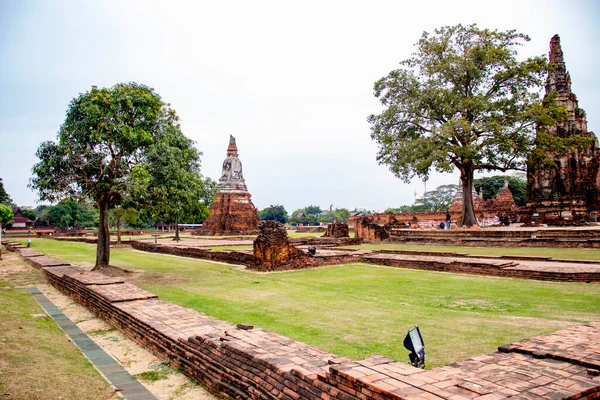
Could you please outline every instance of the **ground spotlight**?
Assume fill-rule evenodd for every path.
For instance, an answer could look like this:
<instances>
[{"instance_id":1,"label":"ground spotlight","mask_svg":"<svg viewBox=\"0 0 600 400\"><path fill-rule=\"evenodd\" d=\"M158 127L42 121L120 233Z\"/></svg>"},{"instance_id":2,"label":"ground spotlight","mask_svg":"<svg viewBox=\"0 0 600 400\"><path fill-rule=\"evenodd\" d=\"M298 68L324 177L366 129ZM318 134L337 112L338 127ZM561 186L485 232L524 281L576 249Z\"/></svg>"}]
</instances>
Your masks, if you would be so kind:
<instances>
[{"instance_id":1,"label":"ground spotlight","mask_svg":"<svg viewBox=\"0 0 600 400\"><path fill-rule=\"evenodd\" d=\"M424 342L419 329L418 326L414 326L413 328L409 330L404 340L403 344L406 349L410 351L409 357L411 365L420 368L424 368L425 364L425 357Z\"/></svg>"}]
</instances>

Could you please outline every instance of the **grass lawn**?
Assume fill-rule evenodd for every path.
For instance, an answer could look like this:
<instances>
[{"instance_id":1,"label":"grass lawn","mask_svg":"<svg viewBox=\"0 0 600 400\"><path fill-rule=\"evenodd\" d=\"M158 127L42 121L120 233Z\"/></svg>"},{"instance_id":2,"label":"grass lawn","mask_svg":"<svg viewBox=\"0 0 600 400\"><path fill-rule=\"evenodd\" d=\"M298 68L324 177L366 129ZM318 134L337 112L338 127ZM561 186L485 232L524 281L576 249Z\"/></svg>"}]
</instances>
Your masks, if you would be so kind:
<instances>
[{"instance_id":1,"label":"grass lawn","mask_svg":"<svg viewBox=\"0 0 600 400\"><path fill-rule=\"evenodd\" d=\"M343 248L348 248L370 250L410 250L440 252L452 252L475 255L505 256L533 256L550 257L558 259L599 260L600 260L600 249L578 248L548 248L540 247L536 248L516 247L472 247L450 246L424 245L416 245L385 243L379 243L377 244L366 244L347 246L340 246Z\"/></svg>"},{"instance_id":2,"label":"grass lawn","mask_svg":"<svg viewBox=\"0 0 600 400\"><path fill-rule=\"evenodd\" d=\"M372 354L381 354L403 361L407 360L407 352L401 344L407 330L416 324L422 329L430 368L495 351L497 346L600 318L600 285L588 284L544 282L388 268L361 264L352 264L271 274L260 274L248 272L238 267L199 260L120 249L112 251L111 265L145 271L133 282L167 300L234 323L249 323L354 359L361 359ZM51 256L77 263L94 263L95 246L81 243L60 243L50 240L35 240L32 247ZM540 249L532 249L530 254L536 254Z\"/></svg>"},{"instance_id":3,"label":"grass lawn","mask_svg":"<svg viewBox=\"0 0 600 400\"><path fill-rule=\"evenodd\" d=\"M4 399L118 399L108 384L69 340L52 319L33 318L30 314L43 314L42 310L30 294L21 289L13 289L14 284L13 277L20 278L15 274L6 274L4 279L0 278L0 394ZM36 274L28 274L28 278L22 280L16 284L30 283ZM8 262L8 255L0 263L0 271Z\"/></svg>"}]
</instances>

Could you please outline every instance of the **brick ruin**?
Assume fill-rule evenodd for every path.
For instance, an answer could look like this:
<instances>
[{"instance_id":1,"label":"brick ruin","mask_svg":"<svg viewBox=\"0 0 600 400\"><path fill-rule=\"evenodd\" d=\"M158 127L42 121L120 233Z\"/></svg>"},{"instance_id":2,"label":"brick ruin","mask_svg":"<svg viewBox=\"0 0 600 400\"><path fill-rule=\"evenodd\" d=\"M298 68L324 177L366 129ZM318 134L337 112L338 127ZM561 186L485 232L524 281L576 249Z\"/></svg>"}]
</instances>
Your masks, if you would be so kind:
<instances>
[{"instance_id":1,"label":"brick ruin","mask_svg":"<svg viewBox=\"0 0 600 400\"><path fill-rule=\"evenodd\" d=\"M474 194L473 199L473 205L476 216L480 218L484 217L503 215L507 214L510 215L516 214L517 208L513 195L509 188L509 184L508 180L505 180L504 186L498 193L496 198L485 200L483 196L483 191ZM449 208L449 212L453 215L461 215L462 211L463 194L461 184L456 193Z\"/></svg>"},{"instance_id":2,"label":"brick ruin","mask_svg":"<svg viewBox=\"0 0 600 400\"><path fill-rule=\"evenodd\" d=\"M230 135L230 141L227 150L227 156L223 164L221 177L218 186L218 191L213 202L210 207L210 216L203 224L202 228L194 233L200 235L216 236L227 235L245 235L258 233L258 219L257 210L251 200L243 175L241 162L238 157L238 151L234 137Z\"/></svg>"},{"instance_id":3,"label":"brick ruin","mask_svg":"<svg viewBox=\"0 0 600 400\"><path fill-rule=\"evenodd\" d=\"M574 220L581 218L588 219L591 212L598 212L600 180L599 170L600 160L600 152L595 134L588 130L585 110L579 108L577 97L571 90L571 79L565 64L559 36L555 35L550 42L549 62L553 65L553 69L548 75L545 87L546 97L552 92L558 93L557 103L566 107L569 112L569 116L567 120L551 128L550 134L564 138L579 136L594 139L593 144L585 150L568 152L564 155L550 154L557 168L539 168L529 165L527 176L527 204L523 214L526 220L531 220L535 222L548 223L564 222L565 219Z\"/></svg>"},{"instance_id":4,"label":"brick ruin","mask_svg":"<svg viewBox=\"0 0 600 400\"><path fill-rule=\"evenodd\" d=\"M323 237L329 237L340 238L349 237L349 229L347 224L345 223L339 223L335 222L327 225L327 230L324 234Z\"/></svg>"},{"instance_id":5,"label":"brick ruin","mask_svg":"<svg viewBox=\"0 0 600 400\"><path fill-rule=\"evenodd\" d=\"M284 225L277 221L261 221L258 225L260 232L253 244L253 254L258 266L258 269L262 271L274 271L284 265L291 265L295 263L301 262L309 257L292 244L289 239Z\"/></svg>"}]
</instances>

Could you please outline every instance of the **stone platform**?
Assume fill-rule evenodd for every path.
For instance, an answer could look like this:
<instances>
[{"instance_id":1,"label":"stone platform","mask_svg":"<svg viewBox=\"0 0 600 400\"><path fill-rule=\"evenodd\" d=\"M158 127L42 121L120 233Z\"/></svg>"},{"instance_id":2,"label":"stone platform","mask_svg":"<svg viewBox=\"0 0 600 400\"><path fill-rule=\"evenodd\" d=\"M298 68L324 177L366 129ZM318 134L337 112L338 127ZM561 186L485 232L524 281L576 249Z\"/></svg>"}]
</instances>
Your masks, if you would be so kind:
<instances>
[{"instance_id":1,"label":"stone platform","mask_svg":"<svg viewBox=\"0 0 600 400\"><path fill-rule=\"evenodd\" d=\"M56 261L41 267L49 282L158 356L169 359L171 365L205 385L208 390L225 398L253 399L314 400L457 399L600 399L600 320L591 323L501 347L498 352L473 358L433 370L424 370L381 356L372 356L360 361L353 361L271 332L245 325L235 325L214 319L189 309L166 302L117 278L107 277ZM7 242L7 249L15 251L17 246Z\"/></svg>"}]
</instances>

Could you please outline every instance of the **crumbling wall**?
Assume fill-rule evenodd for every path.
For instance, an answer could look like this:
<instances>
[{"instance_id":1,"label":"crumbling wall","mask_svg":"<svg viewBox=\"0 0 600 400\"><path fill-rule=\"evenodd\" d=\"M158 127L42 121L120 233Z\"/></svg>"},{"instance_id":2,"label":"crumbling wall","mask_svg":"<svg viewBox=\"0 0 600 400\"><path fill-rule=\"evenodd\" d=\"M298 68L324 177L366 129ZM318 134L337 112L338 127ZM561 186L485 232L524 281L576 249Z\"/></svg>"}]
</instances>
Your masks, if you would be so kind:
<instances>
[{"instance_id":1,"label":"crumbling wall","mask_svg":"<svg viewBox=\"0 0 600 400\"><path fill-rule=\"evenodd\" d=\"M262 221L258 224L259 230L259 236L254 240L253 254L259 265L258 269L265 271L272 271L283 265L288 264L297 259L307 258L307 255L292 245L289 239L284 225L277 221Z\"/></svg>"},{"instance_id":2,"label":"crumbling wall","mask_svg":"<svg viewBox=\"0 0 600 400\"><path fill-rule=\"evenodd\" d=\"M369 242L376 242L388 239L389 238L389 234L384 226L377 224L371 216L363 216L356 219L355 224L355 236Z\"/></svg>"},{"instance_id":3,"label":"crumbling wall","mask_svg":"<svg viewBox=\"0 0 600 400\"><path fill-rule=\"evenodd\" d=\"M333 223L328 225L327 230L323 236L324 237L333 237L338 238L349 237L349 229L347 224L345 223L339 223L335 222Z\"/></svg>"}]
</instances>

